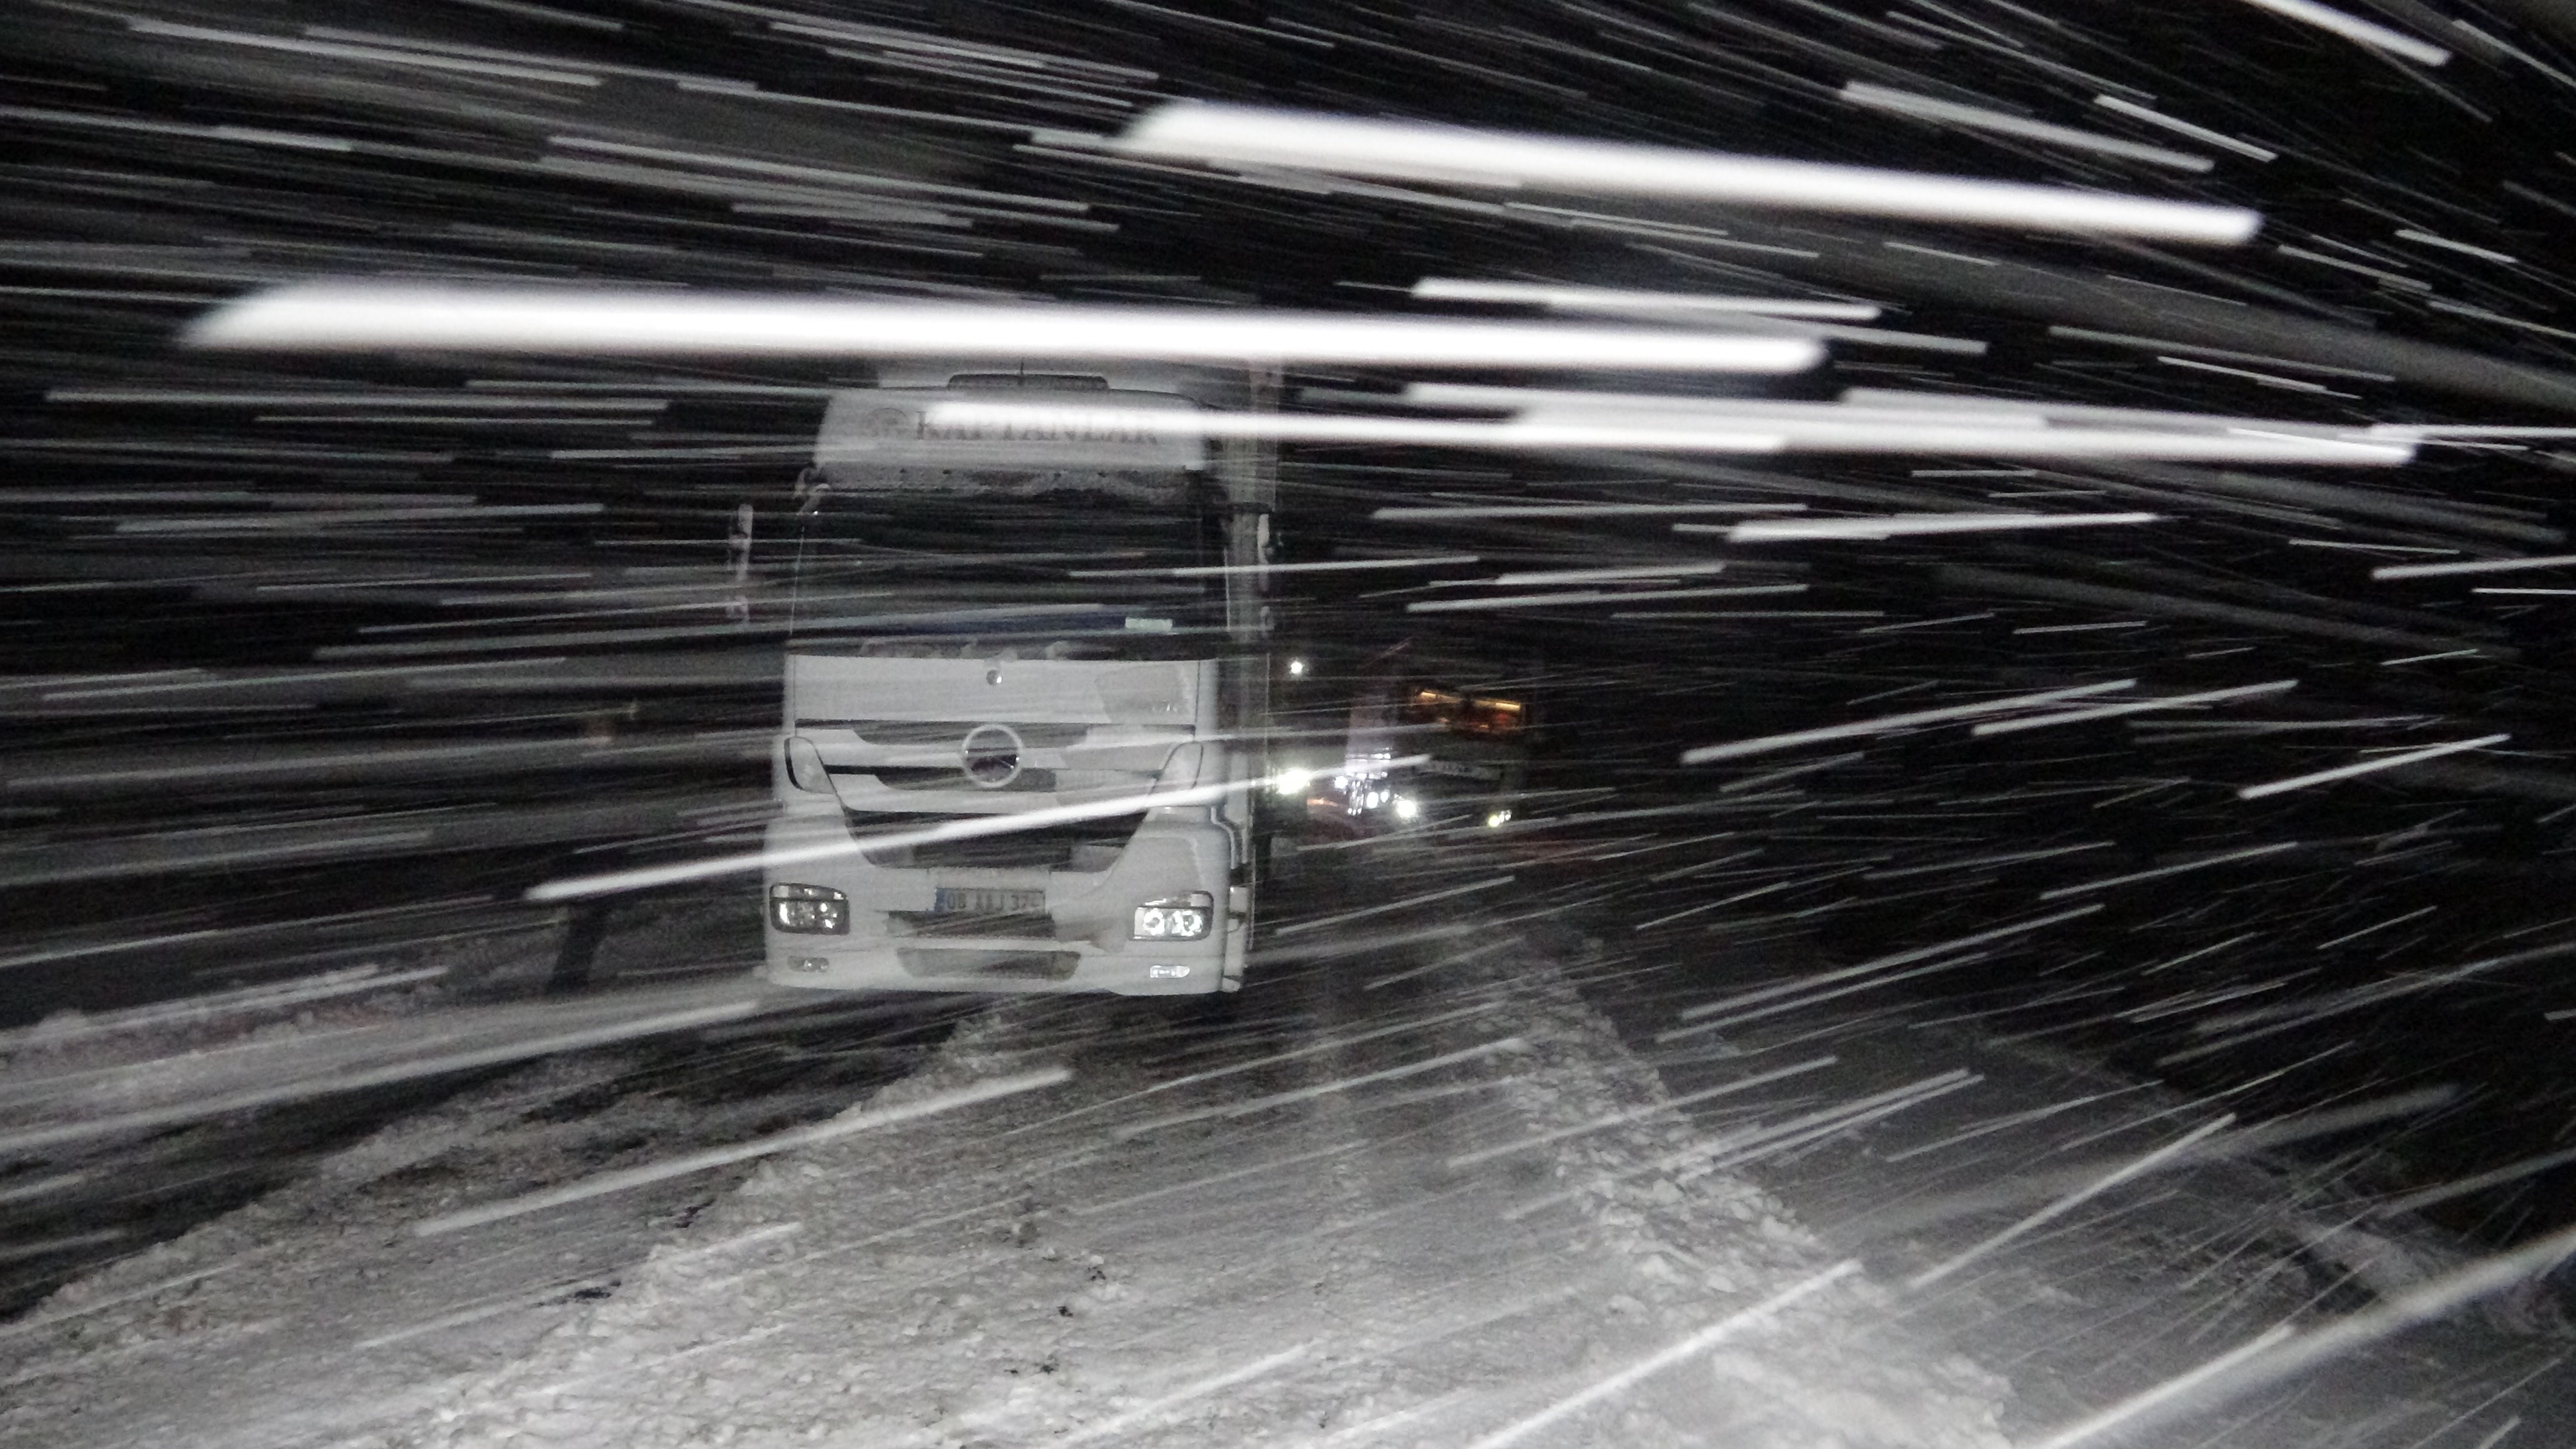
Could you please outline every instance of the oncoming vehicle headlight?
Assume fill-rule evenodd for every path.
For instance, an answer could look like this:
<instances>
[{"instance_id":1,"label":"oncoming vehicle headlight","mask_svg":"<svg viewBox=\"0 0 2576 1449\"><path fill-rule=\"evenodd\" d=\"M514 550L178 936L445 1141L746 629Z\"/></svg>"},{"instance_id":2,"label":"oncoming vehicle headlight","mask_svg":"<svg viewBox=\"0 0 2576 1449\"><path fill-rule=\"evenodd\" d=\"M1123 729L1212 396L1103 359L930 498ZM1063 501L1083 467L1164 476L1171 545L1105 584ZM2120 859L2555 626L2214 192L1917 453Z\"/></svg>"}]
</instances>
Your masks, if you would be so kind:
<instances>
[{"instance_id":1,"label":"oncoming vehicle headlight","mask_svg":"<svg viewBox=\"0 0 2576 1449\"><path fill-rule=\"evenodd\" d=\"M846 895L837 889L801 884L772 884L769 889L769 915L772 926L781 932L812 934L847 934L849 914Z\"/></svg>"},{"instance_id":2,"label":"oncoming vehicle headlight","mask_svg":"<svg viewBox=\"0 0 2576 1449\"><path fill-rule=\"evenodd\" d=\"M1213 896L1203 891L1147 902L1134 908L1131 939L1158 941L1191 941L1205 938L1211 930L1214 917Z\"/></svg>"}]
</instances>

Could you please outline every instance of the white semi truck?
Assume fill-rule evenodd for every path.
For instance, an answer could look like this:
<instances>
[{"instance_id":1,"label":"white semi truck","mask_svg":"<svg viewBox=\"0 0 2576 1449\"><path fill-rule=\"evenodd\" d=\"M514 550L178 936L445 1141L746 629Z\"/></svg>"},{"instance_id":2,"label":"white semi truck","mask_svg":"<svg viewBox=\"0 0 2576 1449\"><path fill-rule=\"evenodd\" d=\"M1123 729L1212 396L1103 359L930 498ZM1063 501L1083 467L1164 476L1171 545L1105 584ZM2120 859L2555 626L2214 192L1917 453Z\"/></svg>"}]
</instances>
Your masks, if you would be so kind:
<instances>
[{"instance_id":1,"label":"white semi truck","mask_svg":"<svg viewBox=\"0 0 2576 1449\"><path fill-rule=\"evenodd\" d=\"M779 811L766 836L764 978L778 985L819 989L1199 995L1240 988L1258 887L1254 796L1264 772L1268 669L1258 583L1276 477L1267 451L1176 431L941 423L935 409L953 400L1158 409L1262 405L1262 378L1126 367L1112 374L975 370L930 362L887 368L876 386L832 395L791 517L763 529L788 578L784 715L772 763Z\"/></svg>"}]
</instances>

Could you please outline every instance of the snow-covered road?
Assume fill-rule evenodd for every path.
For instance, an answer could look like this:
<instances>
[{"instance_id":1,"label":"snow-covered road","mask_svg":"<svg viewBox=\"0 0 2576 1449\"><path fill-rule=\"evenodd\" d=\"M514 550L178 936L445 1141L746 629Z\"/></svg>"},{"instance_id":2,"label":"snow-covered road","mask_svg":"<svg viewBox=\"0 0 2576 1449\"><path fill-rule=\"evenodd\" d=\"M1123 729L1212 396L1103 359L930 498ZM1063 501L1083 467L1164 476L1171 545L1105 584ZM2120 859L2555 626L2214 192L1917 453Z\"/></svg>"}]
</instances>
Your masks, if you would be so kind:
<instances>
[{"instance_id":1,"label":"snow-covered road","mask_svg":"<svg viewBox=\"0 0 2576 1449\"><path fill-rule=\"evenodd\" d=\"M1707 1347L1593 1406L1530 1425L1536 1443L1656 1444L1961 1446L1995 1444L1996 1383L1962 1362L1933 1363L1879 1331L1873 1291L1858 1280L1818 1281L1835 1265L1765 1197L1724 1174L1637 1170L1688 1141L1686 1123L1632 1115L1658 1092L1543 961L1495 953L1433 997L1377 1005L1363 1020L1325 971L1270 982L1260 1018L1216 1037L1174 1032L1148 1011L1088 1000L1005 1005L957 1035L935 1068L880 1094L877 1105L938 1099L1045 1065L1070 1069L1071 1080L773 1161L528 1359L456 1392L418 1442L471 1444L522 1434L584 1444L1441 1443L1508 1442L1517 1427L1700 1334ZM1801 1300L1773 1318L1743 1312L1799 1288Z\"/></svg>"},{"instance_id":2,"label":"snow-covered road","mask_svg":"<svg viewBox=\"0 0 2576 1449\"><path fill-rule=\"evenodd\" d=\"M856 1104L842 1135L777 1154L729 1183L698 1174L421 1236L465 1208L596 1176L600 1138L656 1134L649 1097L623 1097L593 1117L548 1124L529 1108L578 1094L580 1059L540 1066L381 1132L287 1190L75 1284L0 1336L10 1400L0 1439L26 1445L588 1444L1459 1443L1998 1446L2002 1381L1894 1326L1886 1292L1834 1258L1765 1193L1696 1159L1691 1127L1544 955L1518 945L1460 961L1398 948L1368 958L1438 967L1431 976L1367 993L1347 954L1274 970L1236 1024L1214 1031L1138 1003L1069 999L1001 1003L959 1030L928 1067Z\"/></svg>"},{"instance_id":3,"label":"snow-covered road","mask_svg":"<svg viewBox=\"0 0 2576 1449\"><path fill-rule=\"evenodd\" d=\"M398 1449L505 1444L991 1446L1054 1444L1705 1445L1736 1449L1987 1449L2036 1444L2260 1340L2270 1349L2328 1342L2466 1261L2394 1220L2358 1219L2336 1177L2252 1150L2334 1124L2212 1124L2221 1111L2029 1046L1883 1009L1724 1018L1691 1006L1824 968L1782 940L1664 960L1585 932L1567 884L1516 858L1366 851L1314 868L1231 1017L1100 997L898 1002L758 994L738 980L631 980L576 1001L436 1005L399 984L281 1013L243 1005L229 1034L204 1021L58 1022L17 1046L0 1081L31 1152L67 1193L149 1165L190 1132L259 1136L242 1094L408 1072L480 1052L496 1070L324 1157L253 1203L79 1279L0 1331L0 1445ZM2498 1294L2432 1330L2387 1337L2119 1444L2444 1449L2555 1411L2567 1376L2546 1293ZM2187 1161L2174 1145L2248 1148ZM1510 890L1458 891L1518 869Z\"/></svg>"},{"instance_id":4,"label":"snow-covered road","mask_svg":"<svg viewBox=\"0 0 2576 1449\"><path fill-rule=\"evenodd\" d=\"M1637 971L1612 941L1564 951L1569 972L1709 1136L1736 1126L1726 1085L1760 1069L1823 1062L1760 1105L1771 1116L1793 1116L1803 1104L1851 1103L1956 1071L1968 1084L1851 1129L1761 1152L1741 1166L1837 1252L1855 1256L1893 1287L1900 1320L1927 1341L1966 1352L2013 1383L2003 1422L2018 1444L2044 1444L2107 1413L2156 1409L2150 1400L2244 1346L2290 1330L2247 1374L2164 1404L2162 1421L2101 1434L2102 1444L2330 1449L2470 1449L2576 1419L2563 1296L2547 1279L2521 1278L2390 1333L2406 1304L2438 1298L2476 1272L2474 1249L2406 1212L2391 1212L2372 1132L2440 1101L2439 1094L2382 1091L2278 1121L2236 1120L2232 1103L2122 1076L2029 1034L1885 1001L1841 1000L1787 1012L1710 1013L1709 1000L1837 972L1795 941L1717 937L1694 947L1695 971ZM2275 1377L2295 1356L2281 1350L2332 1332L2353 1342Z\"/></svg>"}]
</instances>

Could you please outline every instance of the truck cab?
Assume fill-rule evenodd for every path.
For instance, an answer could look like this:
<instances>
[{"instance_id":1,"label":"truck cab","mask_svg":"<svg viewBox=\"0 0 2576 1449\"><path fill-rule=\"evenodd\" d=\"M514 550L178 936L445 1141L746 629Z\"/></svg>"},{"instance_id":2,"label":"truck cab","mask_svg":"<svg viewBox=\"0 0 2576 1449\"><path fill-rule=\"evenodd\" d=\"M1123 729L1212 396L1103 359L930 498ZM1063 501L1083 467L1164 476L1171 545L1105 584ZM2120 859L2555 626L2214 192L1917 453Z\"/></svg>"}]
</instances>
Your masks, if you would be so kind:
<instances>
[{"instance_id":1,"label":"truck cab","mask_svg":"<svg viewBox=\"0 0 2576 1449\"><path fill-rule=\"evenodd\" d=\"M782 986L824 989L1197 995L1239 988L1254 905L1253 793L1261 773L1259 701L1235 676L1267 665L1238 649L1223 564L1238 554L1222 460L1192 431L944 423L938 405L957 400L1164 410L1207 406L1207 379L1180 372L1042 373L951 370L928 364L831 397L791 517L772 530L786 569L790 610L782 721L772 761L778 812L766 835L764 978Z\"/></svg>"}]
</instances>

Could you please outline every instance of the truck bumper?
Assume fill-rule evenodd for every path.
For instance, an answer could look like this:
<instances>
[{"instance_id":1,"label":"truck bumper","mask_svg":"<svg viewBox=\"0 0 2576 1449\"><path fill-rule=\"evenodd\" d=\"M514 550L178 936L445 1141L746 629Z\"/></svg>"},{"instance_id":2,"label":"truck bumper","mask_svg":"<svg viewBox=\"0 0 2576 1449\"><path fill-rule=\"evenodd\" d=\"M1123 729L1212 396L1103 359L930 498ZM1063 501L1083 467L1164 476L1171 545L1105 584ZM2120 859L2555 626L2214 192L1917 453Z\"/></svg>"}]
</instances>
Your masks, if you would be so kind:
<instances>
[{"instance_id":1,"label":"truck bumper","mask_svg":"<svg viewBox=\"0 0 2576 1449\"><path fill-rule=\"evenodd\" d=\"M1193 958L1170 949L1147 955L1067 952L1065 943L946 937L929 950L910 942L863 940L818 944L812 936L774 941L761 978L774 985L820 990L967 993L1110 993L1135 996L1190 996L1234 989L1224 976L1222 950Z\"/></svg>"},{"instance_id":2,"label":"truck bumper","mask_svg":"<svg viewBox=\"0 0 2576 1449\"><path fill-rule=\"evenodd\" d=\"M995 872L881 867L856 854L771 869L767 883L826 887L844 893L849 903L846 933L782 932L763 906L765 949L759 977L776 986L816 990L963 993L1110 993L1135 996L1194 996L1238 989L1250 930L1248 890L1230 884L1230 837L1220 826L1150 824L1141 829L1118 864L1103 872ZM907 934L895 913L929 911L941 887L989 890L1043 890L1053 932L1042 935ZM1217 902L1212 931L1200 941L1132 941L1127 934L1134 908L1148 901L1203 891ZM772 826L772 851L814 843L812 829Z\"/></svg>"}]
</instances>

